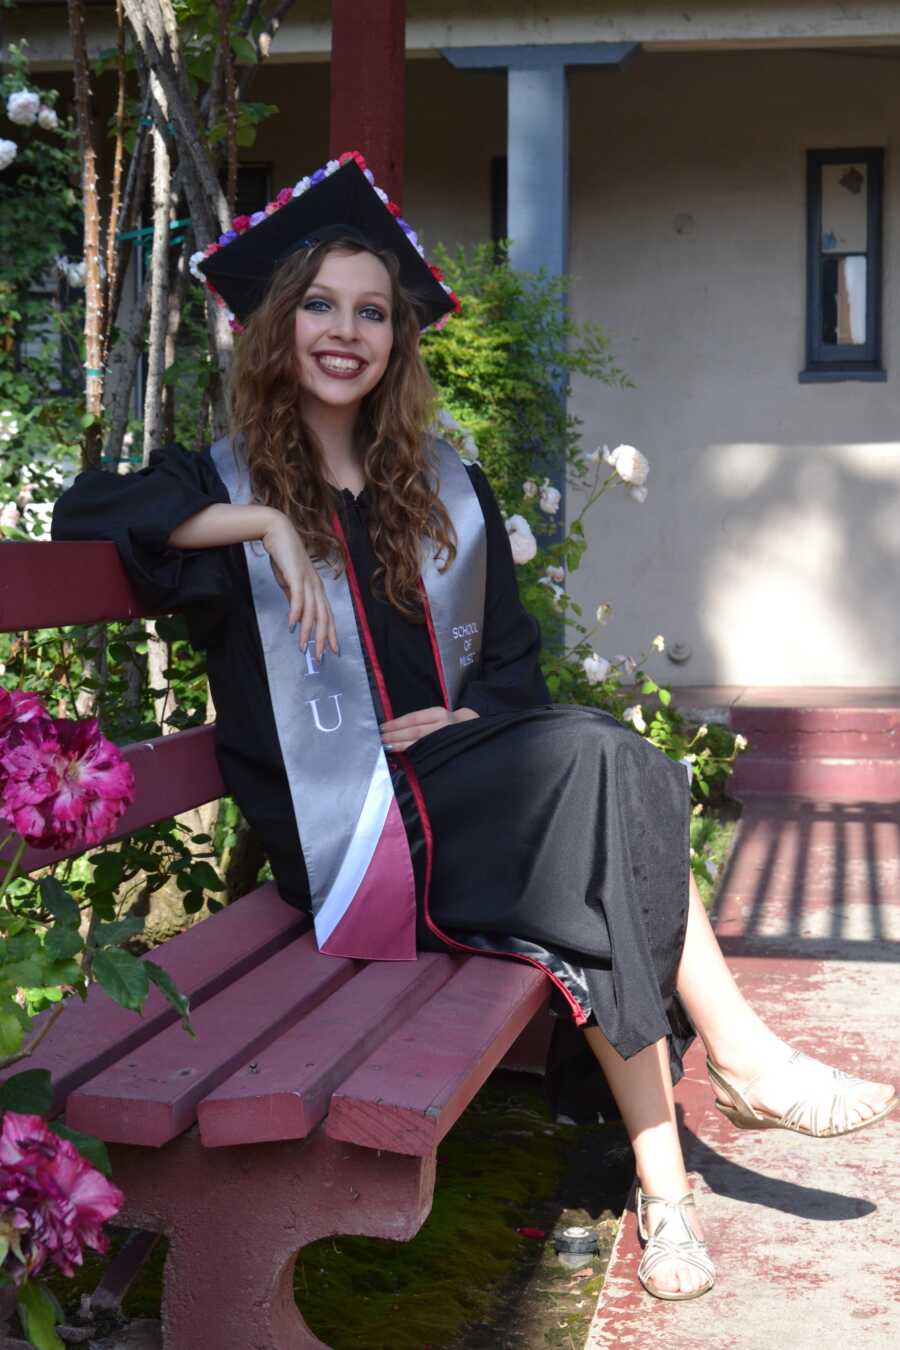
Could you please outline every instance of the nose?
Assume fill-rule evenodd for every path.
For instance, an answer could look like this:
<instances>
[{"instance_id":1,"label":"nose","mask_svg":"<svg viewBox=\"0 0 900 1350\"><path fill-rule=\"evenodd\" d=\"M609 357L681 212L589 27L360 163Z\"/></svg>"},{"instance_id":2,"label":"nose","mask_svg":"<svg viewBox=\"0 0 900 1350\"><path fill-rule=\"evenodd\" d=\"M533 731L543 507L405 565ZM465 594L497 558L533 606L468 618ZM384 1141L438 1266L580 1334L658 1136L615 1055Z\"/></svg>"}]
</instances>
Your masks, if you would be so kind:
<instances>
[{"instance_id":1,"label":"nose","mask_svg":"<svg viewBox=\"0 0 900 1350\"><path fill-rule=\"evenodd\" d=\"M358 336L358 317L353 307L335 306L332 311L331 335L345 342L354 342Z\"/></svg>"}]
</instances>

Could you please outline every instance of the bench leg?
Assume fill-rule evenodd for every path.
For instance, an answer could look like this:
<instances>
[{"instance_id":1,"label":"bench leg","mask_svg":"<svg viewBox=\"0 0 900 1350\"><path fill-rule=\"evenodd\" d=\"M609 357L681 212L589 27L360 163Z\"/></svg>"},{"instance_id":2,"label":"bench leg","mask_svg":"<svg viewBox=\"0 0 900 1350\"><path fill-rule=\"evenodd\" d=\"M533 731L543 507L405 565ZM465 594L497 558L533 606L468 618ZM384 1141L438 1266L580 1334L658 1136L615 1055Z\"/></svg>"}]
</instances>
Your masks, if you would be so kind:
<instances>
[{"instance_id":1,"label":"bench leg","mask_svg":"<svg viewBox=\"0 0 900 1350\"><path fill-rule=\"evenodd\" d=\"M308 1140L210 1149L202 1147L196 1127L159 1151L112 1145L113 1177L126 1193L126 1204L118 1221L167 1234L170 1244L166 1265L162 1315L164 1350L328 1350L306 1325L296 1305L293 1290L295 1258L300 1248L325 1236L362 1234L405 1241L414 1236L430 1211L434 1180L434 1160L382 1153L330 1140L321 1129Z\"/></svg>"}]
</instances>

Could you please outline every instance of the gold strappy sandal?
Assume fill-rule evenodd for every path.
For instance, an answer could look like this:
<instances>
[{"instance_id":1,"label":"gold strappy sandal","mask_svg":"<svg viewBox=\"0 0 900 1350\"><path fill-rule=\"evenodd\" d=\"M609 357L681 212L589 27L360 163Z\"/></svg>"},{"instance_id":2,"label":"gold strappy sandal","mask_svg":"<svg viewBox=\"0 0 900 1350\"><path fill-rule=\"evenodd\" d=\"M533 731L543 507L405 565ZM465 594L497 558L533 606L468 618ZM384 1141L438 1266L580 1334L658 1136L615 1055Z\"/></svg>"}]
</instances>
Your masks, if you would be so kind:
<instances>
[{"instance_id":1,"label":"gold strappy sandal","mask_svg":"<svg viewBox=\"0 0 900 1350\"><path fill-rule=\"evenodd\" d=\"M883 1120L897 1105L897 1094L878 1112L862 1120L850 1120L851 1088L865 1081L827 1065L799 1051L793 1051L779 1068L791 1074L797 1094L794 1104L780 1117L765 1113L751 1105L747 1095L755 1084L773 1072L769 1068L740 1088L708 1058L707 1067L712 1084L730 1098L730 1105L716 1099L717 1109L739 1129L786 1129L813 1137L832 1137L856 1131Z\"/></svg>"},{"instance_id":2,"label":"gold strappy sandal","mask_svg":"<svg viewBox=\"0 0 900 1350\"><path fill-rule=\"evenodd\" d=\"M689 1193L676 1202L646 1195L638 1185L636 1206L639 1236L646 1243L637 1276L645 1290L654 1297L669 1301L684 1301L697 1298L710 1291L715 1283L715 1269L705 1243L698 1239L692 1229L685 1210L695 1205L693 1195ZM676 1260L697 1269L705 1278L705 1283L695 1290L688 1292L668 1292L653 1286L650 1281L654 1272L663 1262ZM647 1233L644 1210L650 1204L660 1205L664 1209L652 1234Z\"/></svg>"}]
</instances>

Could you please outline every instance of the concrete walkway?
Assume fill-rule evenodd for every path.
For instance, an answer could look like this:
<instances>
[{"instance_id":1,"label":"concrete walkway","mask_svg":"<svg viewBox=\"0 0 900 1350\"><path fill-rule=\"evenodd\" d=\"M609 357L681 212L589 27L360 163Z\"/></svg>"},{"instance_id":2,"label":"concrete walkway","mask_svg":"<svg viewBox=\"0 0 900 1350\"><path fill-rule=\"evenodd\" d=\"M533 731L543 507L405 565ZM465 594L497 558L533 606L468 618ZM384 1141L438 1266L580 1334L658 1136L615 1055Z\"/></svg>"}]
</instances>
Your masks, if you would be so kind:
<instances>
[{"instance_id":1,"label":"concrete walkway","mask_svg":"<svg viewBox=\"0 0 900 1350\"><path fill-rule=\"evenodd\" d=\"M680 1350L885 1350L900 1343L900 1110L874 1128L834 1140L809 1140L784 1131L739 1132L713 1109L702 1052L694 1045L677 1096L688 1168L718 1272L717 1288L702 1299L681 1304L663 1303L644 1294L635 1278L640 1252L632 1206L625 1217L585 1350L639 1347ZM856 1074L900 1081L900 803L846 804L783 798L748 802L719 897L717 929L730 962L747 995L785 1040Z\"/></svg>"}]
</instances>

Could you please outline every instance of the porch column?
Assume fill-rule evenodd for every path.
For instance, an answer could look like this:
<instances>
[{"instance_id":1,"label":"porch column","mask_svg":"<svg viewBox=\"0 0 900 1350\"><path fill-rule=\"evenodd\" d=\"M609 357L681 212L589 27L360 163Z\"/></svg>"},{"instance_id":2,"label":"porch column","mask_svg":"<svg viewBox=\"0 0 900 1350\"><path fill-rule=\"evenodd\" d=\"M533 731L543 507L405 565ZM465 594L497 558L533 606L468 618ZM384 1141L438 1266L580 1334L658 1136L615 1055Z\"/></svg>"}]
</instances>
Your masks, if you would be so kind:
<instances>
[{"instance_id":1,"label":"porch column","mask_svg":"<svg viewBox=\"0 0 900 1350\"><path fill-rule=\"evenodd\" d=\"M370 0L363 6L356 0L332 0L331 90L330 99L330 153L333 158L347 150L360 150L366 157L378 183L398 204L402 204L405 96L405 34L406 0Z\"/></svg>"},{"instance_id":2,"label":"porch column","mask_svg":"<svg viewBox=\"0 0 900 1350\"><path fill-rule=\"evenodd\" d=\"M441 53L455 68L473 70L506 69L508 82L507 173L507 235L510 241L510 262L515 269L533 272L542 268L549 276L559 276L567 270L569 219L568 169L569 165L567 69L574 65L620 67L638 48L638 43L600 43L447 48ZM565 519L565 465L548 466L549 476L562 495L560 523Z\"/></svg>"}]
</instances>

